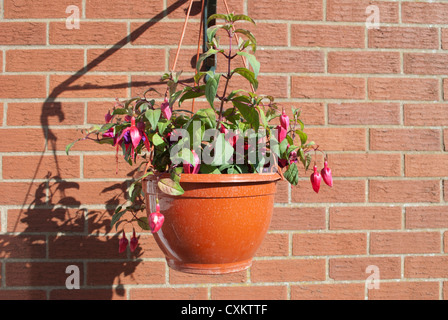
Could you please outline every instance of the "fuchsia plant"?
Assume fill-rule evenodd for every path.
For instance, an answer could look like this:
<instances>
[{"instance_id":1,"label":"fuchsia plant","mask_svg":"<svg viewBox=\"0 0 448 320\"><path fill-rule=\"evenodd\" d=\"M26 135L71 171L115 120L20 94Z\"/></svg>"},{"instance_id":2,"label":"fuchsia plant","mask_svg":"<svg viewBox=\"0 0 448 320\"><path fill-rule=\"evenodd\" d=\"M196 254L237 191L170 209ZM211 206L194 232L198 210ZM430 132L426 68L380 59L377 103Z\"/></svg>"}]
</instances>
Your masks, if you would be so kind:
<instances>
[{"instance_id":1,"label":"fuchsia plant","mask_svg":"<svg viewBox=\"0 0 448 320\"><path fill-rule=\"evenodd\" d=\"M145 213L146 206L141 182L150 175L170 174L170 178L159 178L158 185L161 191L173 195L183 195L180 179L182 174L256 174L277 172L292 185L297 185L299 180L299 162L307 170L312 160L312 152L320 151L314 142L309 142L300 117L300 110L292 109L292 119L287 115L284 107L280 107L272 96L256 94L260 65L255 56L257 45L256 39L250 31L236 26L240 20L256 24L251 18L245 15L230 15L215 14L208 20L224 20L223 24L212 26L207 31L208 51L200 56L197 62L197 72L191 81L180 79L181 73L167 73L161 78L168 86L161 106L156 108L156 100L147 98L150 89L141 96L122 102L117 100L112 111L105 115L105 124L92 127L81 140L89 139L101 144L110 144L116 148L117 158L120 151L131 166L140 162L140 174L127 189L128 198L126 203L117 207L110 226L116 228L123 223L137 223L142 229L157 232L165 219L158 205L155 213L139 215L139 211ZM319 192L321 178L332 187L332 174L325 156L325 166L320 174L316 165L310 179L314 191ZM225 63L227 71L222 73L200 70L204 60L212 56ZM202 97L208 102L210 106L194 113L181 108L185 101ZM237 89L230 91L230 81L236 77L242 77L249 82L253 90ZM235 58L244 57L250 66L231 68ZM120 252L125 251L129 243L124 232L119 245ZM138 241L134 230L130 245L132 252L136 248ZM224 46L220 42L222 34L228 40ZM123 215L128 212L132 215L129 219ZM66 147L67 153L74 143ZM280 125L273 124L279 118Z\"/></svg>"}]
</instances>

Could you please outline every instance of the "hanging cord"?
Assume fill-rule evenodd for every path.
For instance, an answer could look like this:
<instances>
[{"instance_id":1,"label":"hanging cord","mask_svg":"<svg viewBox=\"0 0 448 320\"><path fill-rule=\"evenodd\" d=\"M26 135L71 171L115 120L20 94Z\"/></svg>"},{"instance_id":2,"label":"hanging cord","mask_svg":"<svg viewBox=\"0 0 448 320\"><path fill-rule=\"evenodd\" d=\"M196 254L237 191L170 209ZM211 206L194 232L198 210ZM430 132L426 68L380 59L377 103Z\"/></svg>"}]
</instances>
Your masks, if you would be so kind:
<instances>
[{"instance_id":1,"label":"hanging cord","mask_svg":"<svg viewBox=\"0 0 448 320\"><path fill-rule=\"evenodd\" d=\"M174 62L172 69L172 72L176 72L175 71L177 64L180 51L185 34L187 25L188 24L188 20L190 16L191 8L192 8L193 0L190 0L189 6L184 24L180 40L178 46Z\"/></svg>"}]
</instances>

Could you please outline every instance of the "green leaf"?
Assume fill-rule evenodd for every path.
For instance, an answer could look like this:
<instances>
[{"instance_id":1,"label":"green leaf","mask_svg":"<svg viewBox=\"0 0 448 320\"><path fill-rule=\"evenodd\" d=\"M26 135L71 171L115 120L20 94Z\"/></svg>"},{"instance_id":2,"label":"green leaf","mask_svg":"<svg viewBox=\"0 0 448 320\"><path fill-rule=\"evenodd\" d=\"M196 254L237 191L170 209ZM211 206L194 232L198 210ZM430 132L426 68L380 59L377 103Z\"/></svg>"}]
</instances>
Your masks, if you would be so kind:
<instances>
[{"instance_id":1,"label":"green leaf","mask_svg":"<svg viewBox=\"0 0 448 320\"><path fill-rule=\"evenodd\" d=\"M212 145L214 152L214 156L212 162L209 164L213 166L227 165L234 153L234 149L226 139L224 133L220 133L217 137L213 142Z\"/></svg>"},{"instance_id":2,"label":"green leaf","mask_svg":"<svg viewBox=\"0 0 448 320\"><path fill-rule=\"evenodd\" d=\"M201 164L200 169L200 173L209 174L221 174L220 170L215 166L213 166L205 164Z\"/></svg>"},{"instance_id":3,"label":"green leaf","mask_svg":"<svg viewBox=\"0 0 448 320\"><path fill-rule=\"evenodd\" d=\"M207 21L207 27L211 21L218 19L222 19L228 21L228 16L223 14L214 14L210 16Z\"/></svg>"},{"instance_id":4,"label":"green leaf","mask_svg":"<svg viewBox=\"0 0 448 320\"><path fill-rule=\"evenodd\" d=\"M123 115L128 113L128 110L123 108L118 108L114 110L113 109L112 115Z\"/></svg>"},{"instance_id":5,"label":"green leaf","mask_svg":"<svg viewBox=\"0 0 448 320\"><path fill-rule=\"evenodd\" d=\"M205 91L205 85L201 85L203 86L194 87L194 89L186 91L180 99L179 102L179 108L181 105L185 100L197 98L203 96Z\"/></svg>"},{"instance_id":6,"label":"green leaf","mask_svg":"<svg viewBox=\"0 0 448 320\"><path fill-rule=\"evenodd\" d=\"M292 184L294 186L298 184L299 172L296 163L291 163L293 164L290 164L286 172L283 174L286 180Z\"/></svg>"},{"instance_id":7,"label":"green leaf","mask_svg":"<svg viewBox=\"0 0 448 320\"><path fill-rule=\"evenodd\" d=\"M152 138L152 140L153 144L157 147L162 147L166 145L165 141L161 138L159 134L155 133Z\"/></svg>"},{"instance_id":8,"label":"green leaf","mask_svg":"<svg viewBox=\"0 0 448 320\"><path fill-rule=\"evenodd\" d=\"M222 27L220 26L212 26L207 29L207 36L208 42L211 42L220 28Z\"/></svg>"},{"instance_id":9,"label":"green leaf","mask_svg":"<svg viewBox=\"0 0 448 320\"><path fill-rule=\"evenodd\" d=\"M257 80L255 75L253 72L246 68L237 68L233 70L232 73L236 73L239 74L245 78L251 83L255 90L257 90L258 86L258 80Z\"/></svg>"},{"instance_id":10,"label":"green leaf","mask_svg":"<svg viewBox=\"0 0 448 320\"><path fill-rule=\"evenodd\" d=\"M157 125L161 115L161 110L159 109L154 109L156 110L150 109L145 112L145 116L149 122L151 126L152 129L155 130L157 129Z\"/></svg>"},{"instance_id":11,"label":"green leaf","mask_svg":"<svg viewBox=\"0 0 448 320\"><path fill-rule=\"evenodd\" d=\"M246 58L249 63L252 67L255 77L256 78L257 78L260 71L260 63L256 58L255 56L246 52L242 51L241 52L237 52L237 54Z\"/></svg>"},{"instance_id":12,"label":"green leaf","mask_svg":"<svg viewBox=\"0 0 448 320\"><path fill-rule=\"evenodd\" d=\"M69 152L70 150L76 142L78 142L82 139L77 139L79 140L74 141L66 146L65 150L67 155L69 155Z\"/></svg>"},{"instance_id":13,"label":"green leaf","mask_svg":"<svg viewBox=\"0 0 448 320\"><path fill-rule=\"evenodd\" d=\"M213 109L214 107L214 100L215 100L218 89L221 74L214 74L213 77L210 77L207 82L205 88L205 95L207 100Z\"/></svg>"},{"instance_id":14,"label":"green leaf","mask_svg":"<svg viewBox=\"0 0 448 320\"><path fill-rule=\"evenodd\" d=\"M305 145L307 141L308 137L306 133L300 130L296 130L295 132L299 135L301 142L302 145Z\"/></svg>"},{"instance_id":15,"label":"green leaf","mask_svg":"<svg viewBox=\"0 0 448 320\"><path fill-rule=\"evenodd\" d=\"M232 102L234 105L240 112L243 117L254 129L258 129L259 127L259 115L257 109L252 106L247 104L247 97L241 96L233 99Z\"/></svg>"},{"instance_id":16,"label":"green leaf","mask_svg":"<svg viewBox=\"0 0 448 320\"><path fill-rule=\"evenodd\" d=\"M164 178L159 181L158 184L159 189L166 194L176 196L184 194L184 190L182 188L179 183L169 178Z\"/></svg>"},{"instance_id":17,"label":"green leaf","mask_svg":"<svg viewBox=\"0 0 448 320\"><path fill-rule=\"evenodd\" d=\"M148 220L148 218L146 217L142 217L138 219L137 218L137 222L140 227L144 230L150 230L150 226Z\"/></svg>"},{"instance_id":18,"label":"green leaf","mask_svg":"<svg viewBox=\"0 0 448 320\"><path fill-rule=\"evenodd\" d=\"M254 20L248 16L246 15L235 15L232 20L233 22L238 21L245 20L243 21L248 21L254 24L254 25L256 24Z\"/></svg>"},{"instance_id":19,"label":"green leaf","mask_svg":"<svg viewBox=\"0 0 448 320\"><path fill-rule=\"evenodd\" d=\"M251 44L253 52L256 52L257 44L257 42L255 37L249 30L241 29L237 29L236 28L235 33L239 33L245 35L248 39L252 45Z\"/></svg>"},{"instance_id":20,"label":"green leaf","mask_svg":"<svg viewBox=\"0 0 448 320\"><path fill-rule=\"evenodd\" d=\"M197 71L199 72L203 61L209 57L218 53L219 51L215 49L211 48L213 49L210 49L205 53L201 55L200 56L197 62L196 67Z\"/></svg>"},{"instance_id":21,"label":"green leaf","mask_svg":"<svg viewBox=\"0 0 448 320\"><path fill-rule=\"evenodd\" d=\"M196 114L195 117L199 117L201 121L205 126L208 129L212 129L216 128L216 115L214 109L208 108L206 109L199 109Z\"/></svg>"},{"instance_id":22,"label":"green leaf","mask_svg":"<svg viewBox=\"0 0 448 320\"><path fill-rule=\"evenodd\" d=\"M117 213L115 213L112 217L111 224L111 228L115 227L114 226L127 211L126 209L121 211Z\"/></svg>"}]
</instances>

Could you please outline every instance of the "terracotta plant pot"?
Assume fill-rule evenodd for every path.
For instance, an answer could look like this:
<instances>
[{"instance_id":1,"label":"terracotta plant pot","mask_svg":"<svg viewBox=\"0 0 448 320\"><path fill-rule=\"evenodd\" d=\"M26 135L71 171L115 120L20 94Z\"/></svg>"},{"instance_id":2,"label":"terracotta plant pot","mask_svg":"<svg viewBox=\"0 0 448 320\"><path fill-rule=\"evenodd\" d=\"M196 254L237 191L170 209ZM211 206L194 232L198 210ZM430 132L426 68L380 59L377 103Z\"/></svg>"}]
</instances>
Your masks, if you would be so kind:
<instances>
[{"instance_id":1,"label":"terracotta plant pot","mask_svg":"<svg viewBox=\"0 0 448 320\"><path fill-rule=\"evenodd\" d=\"M169 267L182 272L202 274L221 274L240 271L249 268L252 263L252 259L263 240L270 225L277 183L281 176L277 174L182 174L180 184L186 192L181 196L171 196L163 193L156 187L157 183L154 178L145 181L143 185L149 212L155 212L155 200L157 195L165 221L163 226L154 236L157 243L165 255Z\"/></svg>"}]
</instances>

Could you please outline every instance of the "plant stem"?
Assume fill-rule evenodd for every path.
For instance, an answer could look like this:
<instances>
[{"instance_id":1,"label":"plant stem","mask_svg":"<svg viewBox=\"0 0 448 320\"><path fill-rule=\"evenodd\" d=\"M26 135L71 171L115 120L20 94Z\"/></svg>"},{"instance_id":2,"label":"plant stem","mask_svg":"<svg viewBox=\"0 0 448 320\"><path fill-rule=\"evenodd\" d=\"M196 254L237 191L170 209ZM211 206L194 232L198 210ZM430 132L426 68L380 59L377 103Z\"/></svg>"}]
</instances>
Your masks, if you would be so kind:
<instances>
[{"instance_id":1,"label":"plant stem","mask_svg":"<svg viewBox=\"0 0 448 320\"><path fill-rule=\"evenodd\" d=\"M221 99L221 104L220 108L218 121L217 128L219 130L221 125L223 114L224 103L226 99L225 99L229 83L232 76L231 71L231 63L232 57L231 59L232 53L232 45L233 35L230 30L229 32L228 30L229 40L229 53L227 57L226 57L228 61L228 72L226 77L226 83L224 89L223 95L223 99Z\"/></svg>"}]
</instances>

